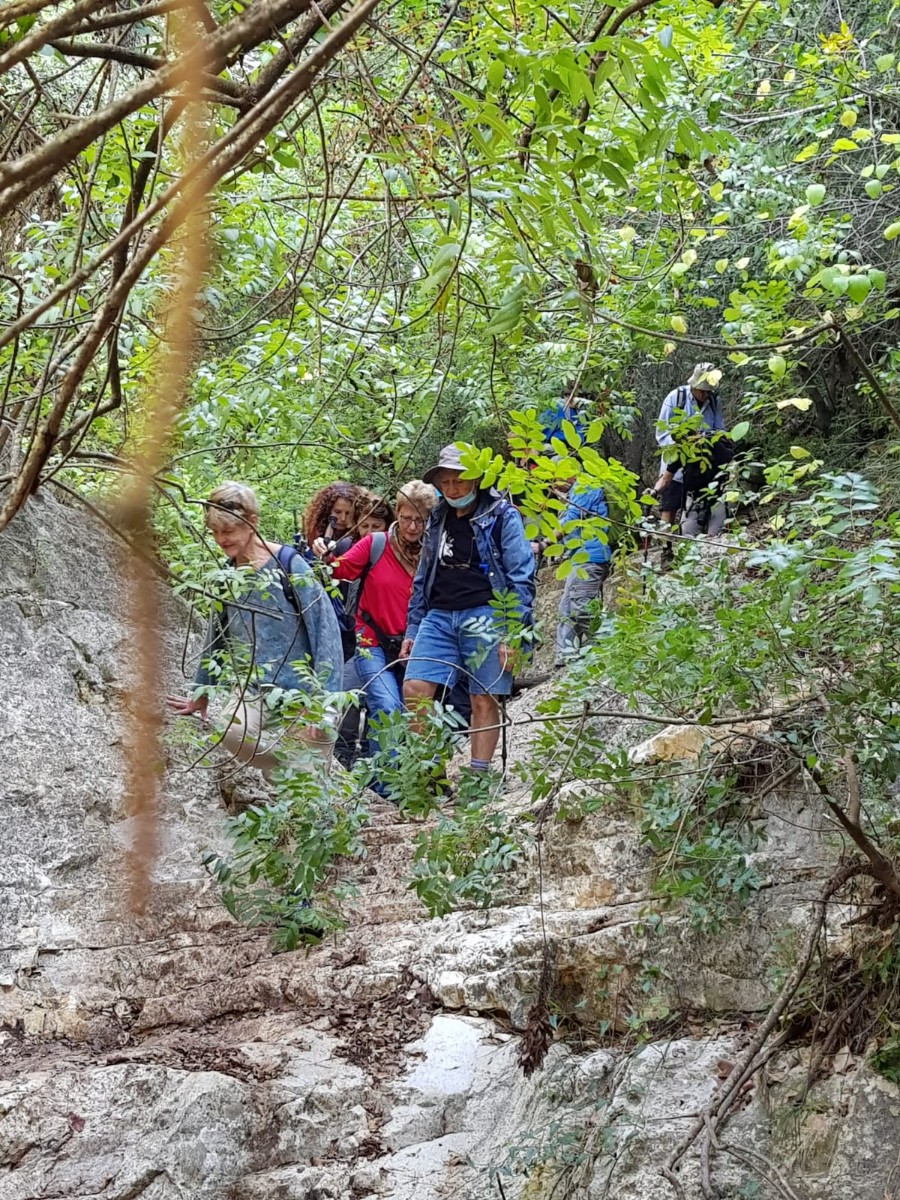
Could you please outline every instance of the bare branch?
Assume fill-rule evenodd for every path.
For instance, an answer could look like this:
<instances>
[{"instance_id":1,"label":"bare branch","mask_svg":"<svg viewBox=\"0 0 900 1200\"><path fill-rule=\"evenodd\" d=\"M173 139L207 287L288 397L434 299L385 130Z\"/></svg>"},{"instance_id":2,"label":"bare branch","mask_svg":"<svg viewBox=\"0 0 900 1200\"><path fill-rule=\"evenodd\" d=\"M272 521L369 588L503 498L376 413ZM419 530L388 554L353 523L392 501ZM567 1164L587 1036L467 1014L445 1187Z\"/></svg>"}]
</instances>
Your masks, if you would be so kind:
<instances>
[{"instance_id":1,"label":"bare branch","mask_svg":"<svg viewBox=\"0 0 900 1200\"><path fill-rule=\"evenodd\" d=\"M133 112L169 91L176 89L199 72L216 75L223 69L233 53L248 50L270 36L273 29L285 25L308 8L308 0L258 0L227 24L197 42L196 46L96 113L71 123L65 131L19 159L9 163L0 164L0 216L37 189L90 144Z\"/></svg>"}]
</instances>

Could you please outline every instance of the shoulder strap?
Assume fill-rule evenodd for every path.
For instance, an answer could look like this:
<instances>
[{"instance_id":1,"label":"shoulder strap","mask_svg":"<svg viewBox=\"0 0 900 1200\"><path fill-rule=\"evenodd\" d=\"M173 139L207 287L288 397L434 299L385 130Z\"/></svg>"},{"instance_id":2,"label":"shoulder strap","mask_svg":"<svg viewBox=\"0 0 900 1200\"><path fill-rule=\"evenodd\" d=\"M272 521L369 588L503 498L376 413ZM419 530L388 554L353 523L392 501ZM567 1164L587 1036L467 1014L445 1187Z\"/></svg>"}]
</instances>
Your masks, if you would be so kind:
<instances>
[{"instance_id":1,"label":"shoulder strap","mask_svg":"<svg viewBox=\"0 0 900 1200\"><path fill-rule=\"evenodd\" d=\"M372 534L372 540L370 544L369 557L367 565L362 574L360 579L364 579L368 571L377 564L384 552L387 542L388 534L383 531L379 531Z\"/></svg>"},{"instance_id":2,"label":"shoulder strap","mask_svg":"<svg viewBox=\"0 0 900 1200\"><path fill-rule=\"evenodd\" d=\"M281 544L275 558L281 570L281 583L285 598L299 617L301 614L301 606L291 576L291 563L297 551L291 546Z\"/></svg>"},{"instance_id":3,"label":"shoulder strap","mask_svg":"<svg viewBox=\"0 0 900 1200\"><path fill-rule=\"evenodd\" d=\"M372 534L370 543L368 560L359 576L349 584L343 610L352 618L357 612L364 584L370 571L378 562L382 556L386 547L388 536L386 532L379 531Z\"/></svg>"},{"instance_id":4,"label":"shoulder strap","mask_svg":"<svg viewBox=\"0 0 900 1200\"><path fill-rule=\"evenodd\" d=\"M501 500L498 504L489 529L489 538L493 541L498 554L502 555L502 527L506 514L513 506L507 501Z\"/></svg>"}]
</instances>

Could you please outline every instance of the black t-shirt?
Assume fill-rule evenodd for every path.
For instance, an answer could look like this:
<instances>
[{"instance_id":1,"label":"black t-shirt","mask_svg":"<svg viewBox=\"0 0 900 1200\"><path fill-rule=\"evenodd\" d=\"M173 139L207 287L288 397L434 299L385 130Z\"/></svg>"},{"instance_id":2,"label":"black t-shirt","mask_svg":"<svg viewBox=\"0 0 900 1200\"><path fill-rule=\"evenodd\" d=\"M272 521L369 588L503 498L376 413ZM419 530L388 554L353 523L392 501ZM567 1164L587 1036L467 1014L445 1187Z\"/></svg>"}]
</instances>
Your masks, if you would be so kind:
<instances>
[{"instance_id":1,"label":"black t-shirt","mask_svg":"<svg viewBox=\"0 0 900 1200\"><path fill-rule=\"evenodd\" d=\"M429 606L444 611L458 611L471 609L488 604L492 596L492 587L486 570L482 567L472 525L468 516L461 517L448 507L438 547L438 561Z\"/></svg>"}]
</instances>

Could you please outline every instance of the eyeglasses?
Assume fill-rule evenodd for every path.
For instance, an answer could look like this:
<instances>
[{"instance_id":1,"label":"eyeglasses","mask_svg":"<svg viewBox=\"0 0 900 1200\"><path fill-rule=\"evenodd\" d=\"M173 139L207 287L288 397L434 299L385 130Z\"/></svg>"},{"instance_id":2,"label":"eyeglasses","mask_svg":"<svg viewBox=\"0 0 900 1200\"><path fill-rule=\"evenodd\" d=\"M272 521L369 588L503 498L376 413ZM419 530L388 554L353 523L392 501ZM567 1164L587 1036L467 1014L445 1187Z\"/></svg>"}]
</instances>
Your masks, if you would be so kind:
<instances>
[{"instance_id":1,"label":"eyeglasses","mask_svg":"<svg viewBox=\"0 0 900 1200\"><path fill-rule=\"evenodd\" d=\"M397 519L399 523L407 525L425 525L425 519L420 516L399 515Z\"/></svg>"}]
</instances>

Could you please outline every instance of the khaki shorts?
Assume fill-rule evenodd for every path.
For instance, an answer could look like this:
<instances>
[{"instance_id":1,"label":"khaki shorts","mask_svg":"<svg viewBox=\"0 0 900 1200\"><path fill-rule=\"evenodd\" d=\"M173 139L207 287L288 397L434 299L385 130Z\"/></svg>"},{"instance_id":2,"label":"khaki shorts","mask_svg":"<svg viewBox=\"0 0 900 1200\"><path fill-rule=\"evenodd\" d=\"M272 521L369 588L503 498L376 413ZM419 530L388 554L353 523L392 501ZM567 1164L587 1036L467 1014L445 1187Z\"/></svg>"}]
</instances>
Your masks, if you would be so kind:
<instances>
[{"instance_id":1,"label":"khaki shorts","mask_svg":"<svg viewBox=\"0 0 900 1200\"><path fill-rule=\"evenodd\" d=\"M312 752L330 762L335 736L333 728L326 730L304 725L301 719L286 720L274 709L266 704L264 696L233 692L226 705L219 726L223 732L221 744L228 753L239 760L260 770L268 778L276 766L289 764L293 760L298 760ZM330 715L331 725L336 724L338 713Z\"/></svg>"}]
</instances>

